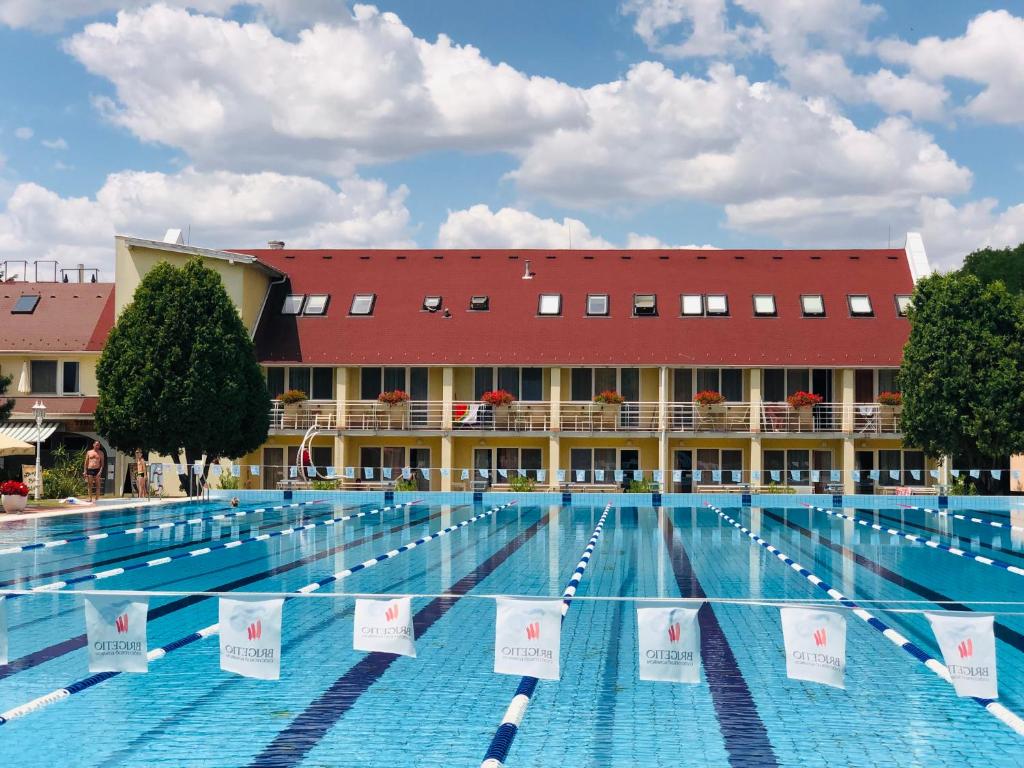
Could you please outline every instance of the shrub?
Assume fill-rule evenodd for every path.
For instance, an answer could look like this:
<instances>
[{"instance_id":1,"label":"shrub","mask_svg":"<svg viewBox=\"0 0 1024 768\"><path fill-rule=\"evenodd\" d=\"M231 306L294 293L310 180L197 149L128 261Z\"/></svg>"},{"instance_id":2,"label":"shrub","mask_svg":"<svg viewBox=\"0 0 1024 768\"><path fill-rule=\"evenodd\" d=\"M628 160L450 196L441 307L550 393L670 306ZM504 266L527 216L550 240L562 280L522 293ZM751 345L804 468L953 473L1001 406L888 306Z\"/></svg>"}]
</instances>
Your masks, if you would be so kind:
<instances>
[{"instance_id":1,"label":"shrub","mask_svg":"<svg viewBox=\"0 0 1024 768\"><path fill-rule=\"evenodd\" d=\"M952 477L948 488L948 495L953 496L972 496L977 495L978 491L974 484L968 482L966 478L962 476Z\"/></svg>"},{"instance_id":2,"label":"shrub","mask_svg":"<svg viewBox=\"0 0 1024 768\"><path fill-rule=\"evenodd\" d=\"M312 480L311 486L312 490L323 491L327 491L338 490L339 486L339 481L335 480L319 479Z\"/></svg>"},{"instance_id":3,"label":"shrub","mask_svg":"<svg viewBox=\"0 0 1024 768\"><path fill-rule=\"evenodd\" d=\"M594 403L609 404L615 404L619 405L625 402L625 398L615 390L607 390L599 393L593 399Z\"/></svg>"},{"instance_id":4,"label":"shrub","mask_svg":"<svg viewBox=\"0 0 1024 768\"><path fill-rule=\"evenodd\" d=\"M241 478L233 475L229 469L222 472L219 478L219 488L223 490L238 490L241 486Z\"/></svg>"},{"instance_id":5,"label":"shrub","mask_svg":"<svg viewBox=\"0 0 1024 768\"><path fill-rule=\"evenodd\" d=\"M652 486L650 482L645 479L643 480L630 480L630 481L627 487L627 492L632 493L648 493L652 492Z\"/></svg>"},{"instance_id":6,"label":"shrub","mask_svg":"<svg viewBox=\"0 0 1024 768\"><path fill-rule=\"evenodd\" d=\"M308 400L308 396L303 390L293 389L284 392L278 397L279 401L285 404L297 404Z\"/></svg>"},{"instance_id":7,"label":"shrub","mask_svg":"<svg viewBox=\"0 0 1024 768\"><path fill-rule=\"evenodd\" d=\"M876 401L881 405L888 406L902 406L902 394L898 392L890 392L886 391L879 394Z\"/></svg>"},{"instance_id":8,"label":"shrub","mask_svg":"<svg viewBox=\"0 0 1024 768\"><path fill-rule=\"evenodd\" d=\"M802 391L797 391L787 397L787 402L791 408L796 409L810 407L820 404L823 400L822 396Z\"/></svg>"},{"instance_id":9,"label":"shrub","mask_svg":"<svg viewBox=\"0 0 1024 768\"><path fill-rule=\"evenodd\" d=\"M496 390L484 392L481 398L482 401L492 406L506 406L512 404L517 399L508 391L501 389Z\"/></svg>"},{"instance_id":10,"label":"shrub","mask_svg":"<svg viewBox=\"0 0 1024 768\"><path fill-rule=\"evenodd\" d=\"M0 484L0 495L19 496L27 497L29 494L29 487L20 481L11 480Z\"/></svg>"},{"instance_id":11,"label":"shrub","mask_svg":"<svg viewBox=\"0 0 1024 768\"><path fill-rule=\"evenodd\" d=\"M408 492L417 490L417 486L415 480L411 478L408 479L404 478L399 478L394 485L394 490L400 492Z\"/></svg>"},{"instance_id":12,"label":"shrub","mask_svg":"<svg viewBox=\"0 0 1024 768\"><path fill-rule=\"evenodd\" d=\"M62 445L55 448L51 453L53 461L53 467L43 471L43 497L48 498L62 498L85 495L87 491L85 480L82 476L82 469L85 458L85 450L70 453L66 446Z\"/></svg>"},{"instance_id":13,"label":"shrub","mask_svg":"<svg viewBox=\"0 0 1024 768\"><path fill-rule=\"evenodd\" d=\"M535 482L532 478L515 475L510 478L509 483L510 490L514 492L532 492L535 488Z\"/></svg>"},{"instance_id":14,"label":"shrub","mask_svg":"<svg viewBox=\"0 0 1024 768\"><path fill-rule=\"evenodd\" d=\"M720 404L726 402L726 397L722 394L716 391L706 390L697 393L694 397L694 402L698 405L704 406Z\"/></svg>"},{"instance_id":15,"label":"shrub","mask_svg":"<svg viewBox=\"0 0 1024 768\"><path fill-rule=\"evenodd\" d=\"M772 483L757 492L768 494L795 494L797 490L791 487Z\"/></svg>"},{"instance_id":16,"label":"shrub","mask_svg":"<svg viewBox=\"0 0 1024 768\"><path fill-rule=\"evenodd\" d=\"M391 391L385 391L380 393L377 398L379 402L389 405L395 405L409 401L409 395L405 391L398 389Z\"/></svg>"}]
</instances>

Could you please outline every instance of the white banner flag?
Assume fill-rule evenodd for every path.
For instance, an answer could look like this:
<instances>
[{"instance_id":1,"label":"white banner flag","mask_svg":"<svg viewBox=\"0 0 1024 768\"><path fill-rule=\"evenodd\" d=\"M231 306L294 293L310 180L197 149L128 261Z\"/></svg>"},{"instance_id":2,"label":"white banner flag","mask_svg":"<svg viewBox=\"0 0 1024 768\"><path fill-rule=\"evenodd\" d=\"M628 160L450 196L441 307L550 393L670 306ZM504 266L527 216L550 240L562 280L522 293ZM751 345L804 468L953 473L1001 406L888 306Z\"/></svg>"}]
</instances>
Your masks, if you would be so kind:
<instances>
[{"instance_id":1,"label":"white banner flag","mask_svg":"<svg viewBox=\"0 0 1024 768\"><path fill-rule=\"evenodd\" d=\"M992 699L998 698L995 642L994 633L994 617L990 615L937 614L926 613L958 696L968 696Z\"/></svg>"},{"instance_id":2,"label":"white banner flag","mask_svg":"<svg viewBox=\"0 0 1024 768\"><path fill-rule=\"evenodd\" d=\"M283 598L260 601L250 601L221 598L219 602L220 669L244 676L267 680L278 680L280 675L281 631Z\"/></svg>"},{"instance_id":3,"label":"white banner flag","mask_svg":"<svg viewBox=\"0 0 1024 768\"><path fill-rule=\"evenodd\" d=\"M496 673L530 676L542 679L558 680L560 675L561 600L526 600L507 598L497 598L497 616L495 634L495 660L494 669Z\"/></svg>"},{"instance_id":4,"label":"white banner flag","mask_svg":"<svg viewBox=\"0 0 1024 768\"><path fill-rule=\"evenodd\" d=\"M359 651L374 651L416 657L415 641L410 598L400 598L390 600L356 599L353 633L353 648Z\"/></svg>"},{"instance_id":5,"label":"white banner flag","mask_svg":"<svg viewBox=\"0 0 1024 768\"><path fill-rule=\"evenodd\" d=\"M8 644L7 633L6 610L6 597L0 597L0 666L8 664Z\"/></svg>"},{"instance_id":6,"label":"white banner flag","mask_svg":"<svg viewBox=\"0 0 1024 768\"><path fill-rule=\"evenodd\" d=\"M637 608L637 616L639 635L639 667L641 680L693 683L700 683L700 633L697 618L699 609L671 607Z\"/></svg>"},{"instance_id":7,"label":"white banner flag","mask_svg":"<svg viewBox=\"0 0 1024 768\"><path fill-rule=\"evenodd\" d=\"M845 689L844 679L846 662L846 619L841 613L822 609L788 607L780 609L786 657L787 676L792 679L816 682Z\"/></svg>"},{"instance_id":8,"label":"white banner flag","mask_svg":"<svg viewBox=\"0 0 1024 768\"><path fill-rule=\"evenodd\" d=\"M105 672L148 672L147 643L147 626L148 601L136 598L92 596L85 598L85 613L89 655L89 669L90 673Z\"/></svg>"}]
</instances>

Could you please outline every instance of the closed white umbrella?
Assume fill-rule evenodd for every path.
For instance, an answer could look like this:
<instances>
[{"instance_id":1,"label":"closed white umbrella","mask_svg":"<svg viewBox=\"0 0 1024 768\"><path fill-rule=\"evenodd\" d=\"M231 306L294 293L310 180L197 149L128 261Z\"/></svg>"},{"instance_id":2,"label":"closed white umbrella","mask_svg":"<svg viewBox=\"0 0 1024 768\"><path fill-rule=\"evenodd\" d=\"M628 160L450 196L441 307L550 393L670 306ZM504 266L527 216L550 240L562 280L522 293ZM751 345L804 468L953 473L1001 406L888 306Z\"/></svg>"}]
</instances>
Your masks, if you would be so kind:
<instances>
[{"instance_id":1,"label":"closed white umbrella","mask_svg":"<svg viewBox=\"0 0 1024 768\"><path fill-rule=\"evenodd\" d=\"M0 457L18 455L33 455L36 449L31 444L21 441L0 433Z\"/></svg>"},{"instance_id":2,"label":"closed white umbrella","mask_svg":"<svg viewBox=\"0 0 1024 768\"><path fill-rule=\"evenodd\" d=\"M30 380L30 371L29 364L27 361L23 363L17 387L18 392L24 394L30 393L31 389Z\"/></svg>"}]
</instances>

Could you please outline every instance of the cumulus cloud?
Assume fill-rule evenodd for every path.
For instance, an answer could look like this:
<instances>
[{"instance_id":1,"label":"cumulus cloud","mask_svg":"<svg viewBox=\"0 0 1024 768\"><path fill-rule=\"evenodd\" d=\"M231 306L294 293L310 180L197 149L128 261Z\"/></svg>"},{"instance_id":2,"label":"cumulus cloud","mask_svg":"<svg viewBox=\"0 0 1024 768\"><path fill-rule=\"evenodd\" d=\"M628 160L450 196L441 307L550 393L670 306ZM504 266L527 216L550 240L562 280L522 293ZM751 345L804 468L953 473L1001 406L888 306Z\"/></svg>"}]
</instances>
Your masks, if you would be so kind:
<instances>
[{"instance_id":1,"label":"cumulus cloud","mask_svg":"<svg viewBox=\"0 0 1024 768\"><path fill-rule=\"evenodd\" d=\"M28 140L32 138L34 134L34 130L26 126L22 126L15 129L14 133L15 137L21 140Z\"/></svg>"},{"instance_id":2,"label":"cumulus cloud","mask_svg":"<svg viewBox=\"0 0 1024 768\"><path fill-rule=\"evenodd\" d=\"M408 191L404 186L390 191L383 182L355 177L344 178L335 188L316 179L272 173L240 174L223 171L206 173L187 168L175 175L129 171L111 174L93 198L67 198L32 182L17 185L0 211L0 254L9 258L52 258L66 264L84 262L111 275L114 232L158 239L168 227L190 227L193 241L209 247L239 247L260 245L270 239L282 239L296 247L413 247L405 201Z\"/></svg>"},{"instance_id":3,"label":"cumulus cloud","mask_svg":"<svg viewBox=\"0 0 1024 768\"><path fill-rule=\"evenodd\" d=\"M718 56L744 47L743 30L730 29L727 18L725 0L625 0L620 8L623 14L635 16L634 30L651 50L669 58L683 58L697 56ZM666 39L666 33L671 29L672 39Z\"/></svg>"},{"instance_id":4,"label":"cumulus cloud","mask_svg":"<svg viewBox=\"0 0 1024 768\"><path fill-rule=\"evenodd\" d=\"M42 139L40 143L45 147L49 149L62 151L68 149L68 143L61 136L53 140Z\"/></svg>"},{"instance_id":5,"label":"cumulus cloud","mask_svg":"<svg viewBox=\"0 0 1024 768\"><path fill-rule=\"evenodd\" d=\"M999 204L995 199L987 198L969 202L958 207L945 198L923 198L918 205L918 215L925 244L932 263L944 268L958 268L964 256L977 249L987 247L999 248L1016 245L1024 241L1024 203L999 210Z\"/></svg>"}]
</instances>

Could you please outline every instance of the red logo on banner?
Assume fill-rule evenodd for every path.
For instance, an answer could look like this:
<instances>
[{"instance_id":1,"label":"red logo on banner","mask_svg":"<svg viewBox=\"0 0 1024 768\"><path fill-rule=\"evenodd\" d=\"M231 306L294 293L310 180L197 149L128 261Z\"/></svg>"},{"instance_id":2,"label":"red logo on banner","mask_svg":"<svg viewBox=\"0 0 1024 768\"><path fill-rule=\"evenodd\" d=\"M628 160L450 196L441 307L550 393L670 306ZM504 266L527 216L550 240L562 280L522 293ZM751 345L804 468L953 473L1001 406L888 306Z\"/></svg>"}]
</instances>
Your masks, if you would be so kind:
<instances>
[{"instance_id":1,"label":"red logo on banner","mask_svg":"<svg viewBox=\"0 0 1024 768\"><path fill-rule=\"evenodd\" d=\"M118 634L122 634L128 632L128 625L129 621L127 612L116 617L115 624Z\"/></svg>"},{"instance_id":2,"label":"red logo on banner","mask_svg":"<svg viewBox=\"0 0 1024 768\"><path fill-rule=\"evenodd\" d=\"M825 646L827 643L826 632L824 628L822 628L815 631L813 636L817 647Z\"/></svg>"},{"instance_id":3,"label":"red logo on banner","mask_svg":"<svg viewBox=\"0 0 1024 768\"><path fill-rule=\"evenodd\" d=\"M973 654L973 642L971 638L969 638L959 643L958 648L959 654L961 658L970 658Z\"/></svg>"},{"instance_id":4,"label":"red logo on banner","mask_svg":"<svg viewBox=\"0 0 1024 768\"><path fill-rule=\"evenodd\" d=\"M540 626L539 622L534 622L527 625L526 630L526 635L529 640L538 640L540 636Z\"/></svg>"},{"instance_id":5,"label":"red logo on banner","mask_svg":"<svg viewBox=\"0 0 1024 768\"><path fill-rule=\"evenodd\" d=\"M668 634L670 642L674 643L679 641L681 637L681 629L679 623L675 623L668 627Z\"/></svg>"},{"instance_id":6,"label":"red logo on banner","mask_svg":"<svg viewBox=\"0 0 1024 768\"><path fill-rule=\"evenodd\" d=\"M250 641L260 639L262 631L261 622L262 621L258 620L256 622L248 626L248 638Z\"/></svg>"},{"instance_id":7,"label":"red logo on banner","mask_svg":"<svg viewBox=\"0 0 1024 768\"><path fill-rule=\"evenodd\" d=\"M390 605L386 610L385 617L388 622L391 622L397 619L399 615L399 609L398 605Z\"/></svg>"}]
</instances>

